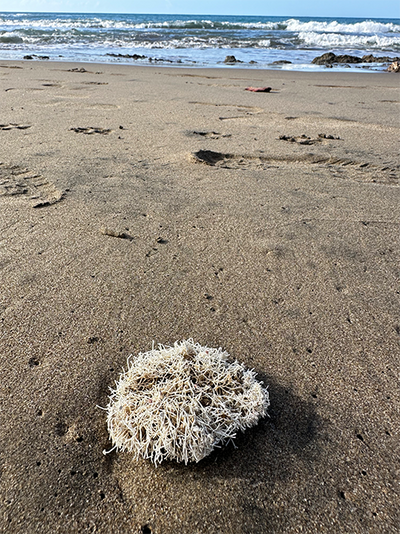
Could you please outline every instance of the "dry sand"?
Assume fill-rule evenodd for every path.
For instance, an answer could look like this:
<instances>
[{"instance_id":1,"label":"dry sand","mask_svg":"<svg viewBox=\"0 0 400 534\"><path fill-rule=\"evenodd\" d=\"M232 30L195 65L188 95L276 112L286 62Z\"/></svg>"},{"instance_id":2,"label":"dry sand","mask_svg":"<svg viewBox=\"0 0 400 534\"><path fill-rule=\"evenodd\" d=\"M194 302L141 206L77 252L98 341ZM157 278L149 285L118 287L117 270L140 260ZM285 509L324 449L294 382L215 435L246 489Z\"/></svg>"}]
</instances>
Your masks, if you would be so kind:
<instances>
[{"instance_id":1,"label":"dry sand","mask_svg":"<svg viewBox=\"0 0 400 534\"><path fill-rule=\"evenodd\" d=\"M323 533L396 533L400 520L399 481L399 343L400 339L399 196L399 76L395 74L335 73L301 73L248 70L193 70L152 67L1 61L0 66L0 347L2 379L0 389L0 531L4 533L204 534ZM129 454L101 454L109 445L104 412L95 405L106 406L109 392L131 352L150 350L152 341L167 344L188 337L207 345L221 347L256 371L269 387L271 400L270 417L225 448L196 465L165 464L156 469L148 461L134 462ZM246 86L272 86L271 93L249 93Z\"/></svg>"}]
</instances>

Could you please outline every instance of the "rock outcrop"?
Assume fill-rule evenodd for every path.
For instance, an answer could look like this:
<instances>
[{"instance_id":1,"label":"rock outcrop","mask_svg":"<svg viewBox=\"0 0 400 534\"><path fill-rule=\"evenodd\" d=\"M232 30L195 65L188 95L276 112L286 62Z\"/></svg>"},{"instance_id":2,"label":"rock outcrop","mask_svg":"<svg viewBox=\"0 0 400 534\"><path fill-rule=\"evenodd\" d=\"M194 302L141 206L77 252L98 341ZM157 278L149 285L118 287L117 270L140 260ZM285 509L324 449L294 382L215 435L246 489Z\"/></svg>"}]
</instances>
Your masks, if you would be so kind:
<instances>
[{"instance_id":1,"label":"rock outcrop","mask_svg":"<svg viewBox=\"0 0 400 534\"><path fill-rule=\"evenodd\" d=\"M400 60L400 58L396 57L387 57L389 56L376 57L371 54L365 55L361 58L357 56L347 55L337 55L332 52L329 52L315 58L312 61L313 64L322 65L342 64L373 63L384 63L395 62Z\"/></svg>"},{"instance_id":2,"label":"rock outcrop","mask_svg":"<svg viewBox=\"0 0 400 534\"><path fill-rule=\"evenodd\" d=\"M243 61L236 59L236 57L232 55L227 55L224 61L224 63L231 64L239 63L243 63Z\"/></svg>"},{"instance_id":3,"label":"rock outcrop","mask_svg":"<svg viewBox=\"0 0 400 534\"><path fill-rule=\"evenodd\" d=\"M329 52L315 58L312 61L313 64L322 65L331 65L335 63L361 63L362 59L356 56L344 55L336 55L331 52Z\"/></svg>"},{"instance_id":4,"label":"rock outcrop","mask_svg":"<svg viewBox=\"0 0 400 534\"><path fill-rule=\"evenodd\" d=\"M362 62L365 63L374 63L372 62L387 63L392 62L400 60L400 58L396 57L390 57L386 56L376 57L371 54L369 55L364 55L362 58Z\"/></svg>"}]
</instances>

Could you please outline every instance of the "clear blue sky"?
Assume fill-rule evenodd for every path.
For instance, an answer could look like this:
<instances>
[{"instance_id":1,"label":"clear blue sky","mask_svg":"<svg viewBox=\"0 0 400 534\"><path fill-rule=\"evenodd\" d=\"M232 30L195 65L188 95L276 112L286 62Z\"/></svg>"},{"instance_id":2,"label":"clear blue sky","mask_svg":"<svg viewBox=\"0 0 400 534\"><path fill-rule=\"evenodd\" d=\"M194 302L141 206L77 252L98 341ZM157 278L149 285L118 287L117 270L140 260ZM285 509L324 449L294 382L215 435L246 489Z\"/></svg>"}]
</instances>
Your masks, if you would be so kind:
<instances>
[{"instance_id":1,"label":"clear blue sky","mask_svg":"<svg viewBox=\"0 0 400 534\"><path fill-rule=\"evenodd\" d=\"M53 12L120 13L204 14L239 15L294 16L348 17L395 18L400 18L400 0L302 0L239 0L147 0L143 1L129 0L0 0L0 11Z\"/></svg>"}]
</instances>

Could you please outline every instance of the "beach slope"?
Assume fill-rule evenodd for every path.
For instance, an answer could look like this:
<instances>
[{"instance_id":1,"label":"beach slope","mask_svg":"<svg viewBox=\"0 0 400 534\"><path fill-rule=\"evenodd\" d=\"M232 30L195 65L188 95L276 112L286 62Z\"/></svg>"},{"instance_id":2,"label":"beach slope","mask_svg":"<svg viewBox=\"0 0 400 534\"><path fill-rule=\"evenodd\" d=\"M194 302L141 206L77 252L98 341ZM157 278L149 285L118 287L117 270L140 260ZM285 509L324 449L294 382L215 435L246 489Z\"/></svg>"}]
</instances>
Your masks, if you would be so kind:
<instances>
[{"instance_id":1,"label":"beach slope","mask_svg":"<svg viewBox=\"0 0 400 534\"><path fill-rule=\"evenodd\" d=\"M0 351L2 378L0 389L0 532L27 533L181 534L340 533L396 533L400 521L399 478L399 298L399 79L396 74L310 73L230 69L203 70L109 65L0 61ZM167 344L190 337L203 345L221 347L255 371L268 387L271 404L268 418L230 444L194 466L166 463L156 468L147 461L134 462L128 453L102 453L111 448L103 408L129 354L149 350L153 342ZM244 91L248 87L272 87L268 94Z\"/></svg>"}]
</instances>

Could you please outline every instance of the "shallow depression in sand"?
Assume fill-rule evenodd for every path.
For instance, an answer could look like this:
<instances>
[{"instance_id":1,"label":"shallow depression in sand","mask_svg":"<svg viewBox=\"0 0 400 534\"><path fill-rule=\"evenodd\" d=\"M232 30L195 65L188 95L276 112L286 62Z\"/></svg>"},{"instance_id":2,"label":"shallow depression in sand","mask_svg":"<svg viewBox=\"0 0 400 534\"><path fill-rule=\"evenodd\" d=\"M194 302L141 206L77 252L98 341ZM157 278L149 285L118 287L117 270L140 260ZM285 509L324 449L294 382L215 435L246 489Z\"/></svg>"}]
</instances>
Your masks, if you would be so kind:
<instances>
[{"instance_id":1,"label":"shallow depression in sand","mask_svg":"<svg viewBox=\"0 0 400 534\"><path fill-rule=\"evenodd\" d=\"M381 167L366 161L361 162L348 159L321 155L311 154L280 156L282 155L256 155L223 153L210 150L200 150L191 154L189 158L191 162L204 164L209 166L230 169L249 169L265 170L272 165L287 165L294 166L307 164L311 166L319 165L324 168L336 171L336 177L351 179L356 181L378 183L394 186L399 186L399 175L400 165L387 167Z\"/></svg>"}]
</instances>

